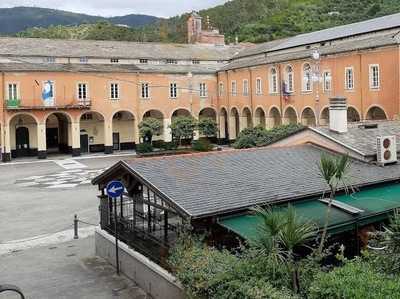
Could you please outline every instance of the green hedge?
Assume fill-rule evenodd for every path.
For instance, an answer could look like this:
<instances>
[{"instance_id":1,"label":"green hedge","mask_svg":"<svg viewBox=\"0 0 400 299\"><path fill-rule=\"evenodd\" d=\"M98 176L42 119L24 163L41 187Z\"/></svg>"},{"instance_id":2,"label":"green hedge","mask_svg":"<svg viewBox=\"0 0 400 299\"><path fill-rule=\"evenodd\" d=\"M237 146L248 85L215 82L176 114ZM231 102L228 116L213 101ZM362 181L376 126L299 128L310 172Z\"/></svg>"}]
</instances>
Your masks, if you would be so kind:
<instances>
[{"instance_id":1,"label":"green hedge","mask_svg":"<svg viewBox=\"0 0 400 299\"><path fill-rule=\"evenodd\" d=\"M139 153L146 153L153 152L153 148L152 144L148 143L140 143L142 144L137 144L136 147L136 152Z\"/></svg>"},{"instance_id":2,"label":"green hedge","mask_svg":"<svg viewBox=\"0 0 400 299\"><path fill-rule=\"evenodd\" d=\"M301 130L305 127L299 124L290 124L288 125L282 125L269 130L259 126L252 128L247 128L241 131L238 136L233 146L233 147L238 149L243 148L249 148L259 146L265 146Z\"/></svg>"},{"instance_id":3,"label":"green hedge","mask_svg":"<svg viewBox=\"0 0 400 299\"><path fill-rule=\"evenodd\" d=\"M311 299L318 299L322 298L329 299L382 299L387 298L393 299L400 298L400 279L389 276L378 272L369 264L356 259L356 260L348 263L342 267L336 268L330 272L326 273L322 272L316 275L315 279L310 288L308 297Z\"/></svg>"}]
</instances>

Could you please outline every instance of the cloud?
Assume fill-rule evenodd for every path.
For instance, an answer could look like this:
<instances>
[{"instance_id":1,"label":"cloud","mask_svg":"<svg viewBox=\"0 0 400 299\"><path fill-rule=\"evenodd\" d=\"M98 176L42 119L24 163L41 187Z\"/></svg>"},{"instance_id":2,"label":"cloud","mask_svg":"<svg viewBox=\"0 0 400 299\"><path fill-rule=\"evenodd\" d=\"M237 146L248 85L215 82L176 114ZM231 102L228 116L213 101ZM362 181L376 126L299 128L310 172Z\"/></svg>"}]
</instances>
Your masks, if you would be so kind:
<instances>
[{"instance_id":1,"label":"cloud","mask_svg":"<svg viewBox=\"0 0 400 299\"><path fill-rule=\"evenodd\" d=\"M194 10L198 10L222 4L229 0L84 0L27 0L1 0L0 7L29 6L52 8L95 15L110 16L133 14L145 14L166 17L173 16Z\"/></svg>"}]
</instances>

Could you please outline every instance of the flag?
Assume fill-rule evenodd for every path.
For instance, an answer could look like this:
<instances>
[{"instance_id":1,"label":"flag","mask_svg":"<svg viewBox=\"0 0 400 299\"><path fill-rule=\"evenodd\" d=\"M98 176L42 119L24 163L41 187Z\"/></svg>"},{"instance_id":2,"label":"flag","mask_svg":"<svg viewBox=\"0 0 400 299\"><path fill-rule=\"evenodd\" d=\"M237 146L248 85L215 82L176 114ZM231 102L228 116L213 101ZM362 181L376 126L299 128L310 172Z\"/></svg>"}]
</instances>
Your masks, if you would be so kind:
<instances>
[{"instance_id":1,"label":"flag","mask_svg":"<svg viewBox=\"0 0 400 299\"><path fill-rule=\"evenodd\" d=\"M49 80L43 83L42 94L42 99L44 103L44 106L54 106L54 82Z\"/></svg>"}]
</instances>

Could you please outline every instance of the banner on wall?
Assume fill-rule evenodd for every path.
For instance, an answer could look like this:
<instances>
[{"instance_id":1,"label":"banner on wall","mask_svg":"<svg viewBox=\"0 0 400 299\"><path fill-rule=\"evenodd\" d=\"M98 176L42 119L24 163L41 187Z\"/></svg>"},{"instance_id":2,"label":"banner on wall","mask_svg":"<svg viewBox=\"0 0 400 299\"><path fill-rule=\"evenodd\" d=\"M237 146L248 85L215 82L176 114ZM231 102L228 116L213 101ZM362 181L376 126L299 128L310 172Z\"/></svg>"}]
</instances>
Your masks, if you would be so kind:
<instances>
[{"instance_id":1,"label":"banner on wall","mask_svg":"<svg viewBox=\"0 0 400 299\"><path fill-rule=\"evenodd\" d=\"M42 98L44 105L44 106L48 107L49 106L53 106L55 105L54 92L54 82L49 80L43 83L42 94Z\"/></svg>"}]
</instances>

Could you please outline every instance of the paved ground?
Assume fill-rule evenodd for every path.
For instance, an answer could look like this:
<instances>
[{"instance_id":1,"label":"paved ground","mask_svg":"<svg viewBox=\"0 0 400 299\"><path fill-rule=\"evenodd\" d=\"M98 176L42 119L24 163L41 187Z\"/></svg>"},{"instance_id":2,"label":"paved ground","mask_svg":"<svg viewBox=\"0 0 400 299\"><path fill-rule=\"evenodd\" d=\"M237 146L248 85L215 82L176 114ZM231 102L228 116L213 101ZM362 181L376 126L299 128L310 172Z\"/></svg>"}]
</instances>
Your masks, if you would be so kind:
<instances>
[{"instance_id":1,"label":"paved ground","mask_svg":"<svg viewBox=\"0 0 400 299\"><path fill-rule=\"evenodd\" d=\"M19 285L30 299L91 299L126 298L141 299L146 298L143 292L127 279L114 276L115 270L104 261L94 256L94 226L80 224L80 235L87 238L72 241L73 233L72 227L74 214L78 214L79 219L92 224L98 224L98 212L97 187L90 184L92 178L121 159L128 159L134 156L125 156L85 157L74 159L67 157L54 157L46 161L27 159L8 164L0 163L0 284L8 283ZM0 294L0 299L11 299L19 297L9 294Z\"/></svg>"},{"instance_id":2,"label":"paved ground","mask_svg":"<svg viewBox=\"0 0 400 299\"><path fill-rule=\"evenodd\" d=\"M117 276L114 269L107 262L94 256L94 236L85 239L44 247L37 248L5 255L0 257L0 283L18 284L28 299L109 299L113 298L128 299L144 299L148 298L142 290L136 287L134 283L123 276ZM9 294L0 294L0 299L13 299L19 297Z\"/></svg>"}]
</instances>

